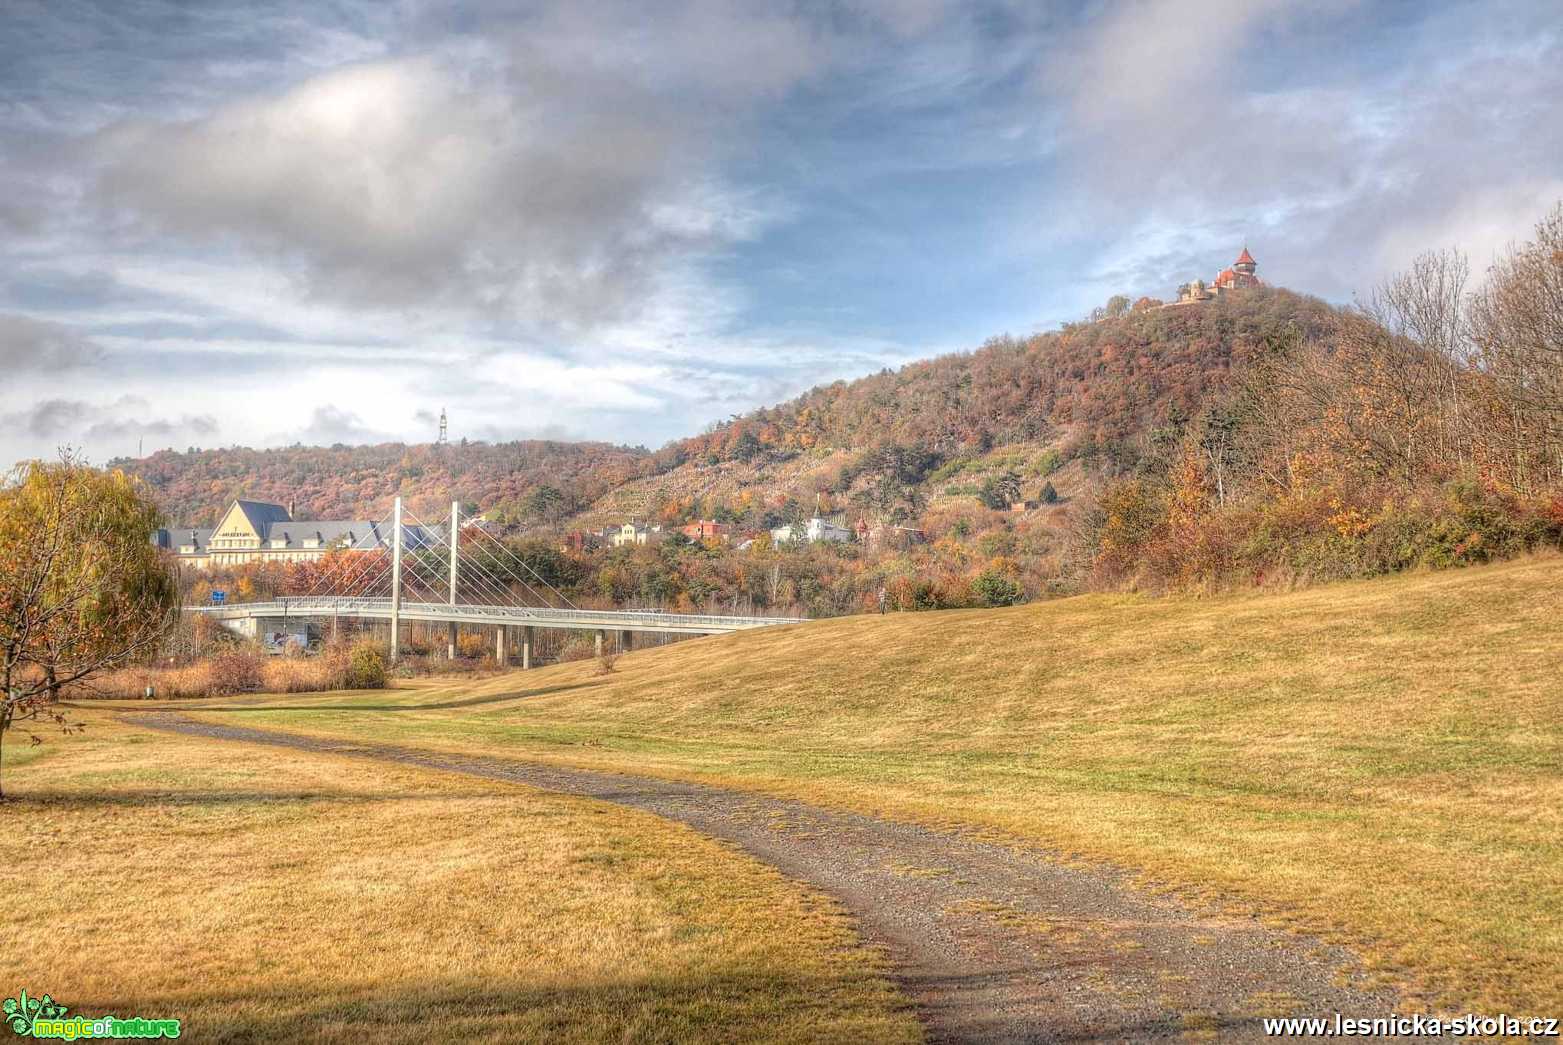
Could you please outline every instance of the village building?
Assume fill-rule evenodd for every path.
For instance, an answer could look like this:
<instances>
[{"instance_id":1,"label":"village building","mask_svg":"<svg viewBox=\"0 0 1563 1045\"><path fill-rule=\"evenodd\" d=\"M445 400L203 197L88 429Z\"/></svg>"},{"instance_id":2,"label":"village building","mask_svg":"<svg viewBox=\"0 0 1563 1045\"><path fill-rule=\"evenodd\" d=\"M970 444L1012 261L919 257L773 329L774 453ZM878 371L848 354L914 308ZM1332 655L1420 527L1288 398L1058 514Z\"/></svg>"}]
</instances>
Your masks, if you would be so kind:
<instances>
[{"instance_id":1,"label":"village building","mask_svg":"<svg viewBox=\"0 0 1563 1045\"><path fill-rule=\"evenodd\" d=\"M821 541L850 542L854 540L854 534L852 530L838 523L816 516L804 524L789 524L770 530L773 544L779 545L797 541L816 543Z\"/></svg>"},{"instance_id":2,"label":"village building","mask_svg":"<svg viewBox=\"0 0 1563 1045\"><path fill-rule=\"evenodd\" d=\"M697 542L712 540L726 543L731 537L732 529L730 525L718 522L705 520L699 520L680 527L679 531L691 540Z\"/></svg>"},{"instance_id":3,"label":"village building","mask_svg":"<svg viewBox=\"0 0 1563 1045\"><path fill-rule=\"evenodd\" d=\"M155 531L151 542L171 552L181 565L202 569L272 562L289 563L317 561L333 549L372 550L391 548L393 537L390 526L366 520L295 520L291 506L242 499L233 501L215 528L182 527ZM439 538L420 527L403 525L404 547L415 548L433 543Z\"/></svg>"},{"instance_id":4,"label":"village building","mask_svg":"<svg viewBox=\"0 0 1563 1045\"><path fill-rule=\"evenodd\" d=\"M1245 246L1234 263L1216 275L1208 286L1203 280L1195 280L1178 287L1178 305L1214 300L1233 290L1257 288L1265 285L1256 275L1257 264Z\"/></svg>"},{"instance_id":5,"label":"village building","mask_svg":"<svg viewBox=\"0 0 1563 1045\"><path fill-rule=\"evenodd\" d=\"M645 545L656 542L662 535L661 527L645 525L627 521L615 530L611 530L608 539L611 545L616 548L630 546Z\"/></svg>"}]
</instances>

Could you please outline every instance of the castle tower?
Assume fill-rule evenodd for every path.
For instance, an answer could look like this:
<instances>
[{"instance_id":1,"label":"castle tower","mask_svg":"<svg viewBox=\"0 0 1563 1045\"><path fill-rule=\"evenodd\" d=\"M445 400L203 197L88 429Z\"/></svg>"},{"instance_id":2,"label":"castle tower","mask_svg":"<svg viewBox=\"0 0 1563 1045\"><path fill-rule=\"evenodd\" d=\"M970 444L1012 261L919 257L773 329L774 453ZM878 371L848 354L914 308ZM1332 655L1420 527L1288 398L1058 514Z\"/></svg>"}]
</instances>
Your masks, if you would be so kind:
<instances>
[{"instance_id":1,"label":"castle tower","mask_svg":"<svg viewBox=\"0 0 1563 1045\"><path fill-rule=\"evenodd\" d=\"M437 445L446 445L448 437L448 428L447 415L443 406L439 420L439 429L437 441Z\"/></svg>"},{"instance_id":2,"label":"castle tower","mask_svg":"<svg viewBox=\"0 0 1563 1045\"><path fill-rule=\"evenodd\" d=\"M1254 277L1257 265L1245 245L1240 255L1232 266L1234 272L1245 276Z\"/></svg>"}]
</instances>

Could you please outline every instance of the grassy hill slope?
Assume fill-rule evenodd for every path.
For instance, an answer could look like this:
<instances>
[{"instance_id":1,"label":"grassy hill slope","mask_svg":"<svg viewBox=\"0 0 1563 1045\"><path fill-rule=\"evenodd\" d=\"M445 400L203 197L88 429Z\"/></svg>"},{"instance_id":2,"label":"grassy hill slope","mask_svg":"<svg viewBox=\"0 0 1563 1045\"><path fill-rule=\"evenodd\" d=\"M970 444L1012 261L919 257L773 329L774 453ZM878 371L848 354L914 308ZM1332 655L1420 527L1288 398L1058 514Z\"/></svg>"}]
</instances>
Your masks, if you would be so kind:
<instances>
[{"instance_id":1,"label":"grassy hill slope","mask_svg":"<svg viewBox=\"0 0 1563 1045\"><path fill-rule=\"evenodd\" d=\"M1551 1012L1563 994L1563 660L1563 559L1553 556L1465 570L1335 585L1281 595L1186 600L1093 595L1009 609L843 618L632 653L606 678L580 663L473 682L413 685L395 695L413 706L461 700L464 706L396 714L355 708L352 697L286 698L288 707L208 714L212 719L713 780L900 816L989 828L1080 857L1117 863L1158 881L1357 945L1387 974L1444 1004L1484 1011Z\"/></svg>"}]
</instances>

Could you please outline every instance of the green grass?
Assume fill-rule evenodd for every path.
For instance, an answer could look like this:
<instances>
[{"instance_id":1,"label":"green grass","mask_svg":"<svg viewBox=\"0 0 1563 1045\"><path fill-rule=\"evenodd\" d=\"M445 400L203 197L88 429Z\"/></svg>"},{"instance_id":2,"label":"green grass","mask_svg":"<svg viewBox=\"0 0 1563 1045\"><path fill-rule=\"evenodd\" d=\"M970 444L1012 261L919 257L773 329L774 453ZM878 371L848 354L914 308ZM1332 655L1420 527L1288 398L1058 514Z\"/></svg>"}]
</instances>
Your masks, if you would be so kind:
<instances>
[{"instance_id":1,"label":"green grass","mask_svg":"<svg viewBox=\"0 0 1563 1045\"><path fill-rule=\"evenodd\" d=\"M622 657L616 674L594 678L592 665L567 665L475 683L420 683L388 694L276 698L277 707L202 713L215 720L716 781L907 818L985 827L1078 857L1129 867L1154 882L1353 945L1416 999L1462 1009L1557 1012L1563 997L1563 699L1563 560L1551 557L1476 569L1331 586L1281 595L1188 599L1093 596L1004 610L855 617L694 642ZM429 707L461 698L467 707Z\"/></svg>"}]
</instances>

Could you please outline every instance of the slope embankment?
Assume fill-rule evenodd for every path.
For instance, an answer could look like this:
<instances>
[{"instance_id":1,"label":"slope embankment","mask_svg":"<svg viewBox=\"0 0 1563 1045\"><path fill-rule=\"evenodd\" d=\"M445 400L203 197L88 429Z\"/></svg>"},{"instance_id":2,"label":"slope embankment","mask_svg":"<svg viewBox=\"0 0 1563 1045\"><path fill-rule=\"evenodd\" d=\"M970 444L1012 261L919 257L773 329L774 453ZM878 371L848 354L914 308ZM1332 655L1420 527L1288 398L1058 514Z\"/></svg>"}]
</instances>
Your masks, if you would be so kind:
<instances>
[{"instance_id":1,"label":"slope embankment","mask_svg":"<svg viewBox=\"0 0 1563 1045\"><path fill-rule=\"evenodd\" d=\"M1428 1002L1480 1011L1555 1012L1563 989L1563 693L1563 559L1550 557L1466 570L1336 585L1281 595L1182 600L1097 595L1005 610L852 617L629 654L605 677L590 664L565 665L476 683L421 683L389 694L287 698L192 713L203 720L722 784L910 821L984 828L1354 946L1372 967Z\"/></svg>"}]
</instances>

